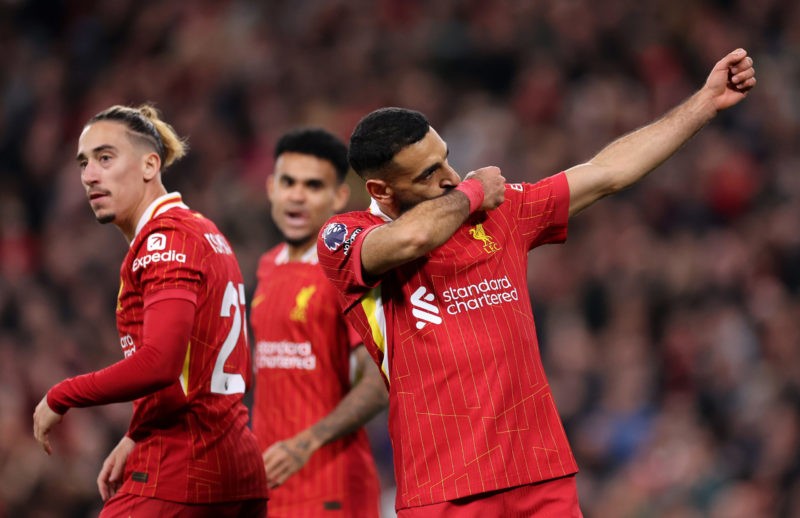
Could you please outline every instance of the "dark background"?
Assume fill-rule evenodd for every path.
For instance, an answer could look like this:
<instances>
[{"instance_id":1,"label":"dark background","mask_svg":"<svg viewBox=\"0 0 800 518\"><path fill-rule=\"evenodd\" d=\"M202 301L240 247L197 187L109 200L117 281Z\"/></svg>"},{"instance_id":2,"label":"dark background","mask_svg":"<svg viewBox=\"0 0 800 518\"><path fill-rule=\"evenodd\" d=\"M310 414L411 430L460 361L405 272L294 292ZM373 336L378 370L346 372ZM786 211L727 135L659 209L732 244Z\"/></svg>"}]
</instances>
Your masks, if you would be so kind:
<instances>
[{"instance_id":1,"label":"dark background","mask_svg":"<svg viewBox=\"0 0 800 518\"><path fill-rule=\"evenodd\" d=\"M31 437L31 413L48 387L62 378L105 366L121 358L113 317L125 241L115 228L96 225L85 199L74 159L79 131L89 116L110 105L153 101L192 147L190 155L165 175L166 185L182 192L187 203L216 221L232 242L252 292L258 255L280 239L270 221L263 187L276 137L299 124L323 125L346 140L359 117L382 105L399 105L423 111L450 146L452 164L462 173L484 165L499 165L509 181L534 181L591 158L606 142L659 116L701 86L714 62L736 47L746 47L755 59L759 84L744 103L719 116L673 158L636 187L601 202L572 220L568 244L537 249L531 256L530 283L545 364L581 470L578 480L584 516L647 518L800 516L800 303L800 134L800 3L794 0L726 1L653 0L423 1L406 0L206 2L1 0L0 11L0 517L78 517L96 515L101 503L94 483L103 459L127 428L130 404L70 411L54 437L54 456L47 457ZM383 414L368 426L385 488L385 516L393 515L391 456ZM367 201L358 178L350 178L355 193L349 208L365 208Z\"/></svg>"}]
</instances>

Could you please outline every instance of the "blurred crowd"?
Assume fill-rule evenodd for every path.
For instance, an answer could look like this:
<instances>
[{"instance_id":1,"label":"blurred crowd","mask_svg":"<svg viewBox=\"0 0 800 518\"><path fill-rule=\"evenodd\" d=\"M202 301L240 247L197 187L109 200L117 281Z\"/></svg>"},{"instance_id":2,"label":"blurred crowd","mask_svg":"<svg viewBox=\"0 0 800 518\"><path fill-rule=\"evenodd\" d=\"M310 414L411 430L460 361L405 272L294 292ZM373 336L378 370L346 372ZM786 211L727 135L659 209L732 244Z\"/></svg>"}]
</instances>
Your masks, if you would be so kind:
<instances>
[{"instance_id":1,"label":"blurred crowd","mask_svg":"<svg viewBox=\"0 0 800 518\"><path fill-rule=\"evenodd\" d=\"M795 0L440 0L144 1L0 0L0 491L0 517L79 517L96 515L101 503L94 483L102 461L128 427L130 404L70 411L53 439L55 454L48 458L32 439L31 411L48 388L62 378L96 369L121 359L113 314L126 243L116 228L96 224L84 196L74 158L78 134L88 117L111 104L153 101L191 146L190 156L165 174L165 184L214 221L231 240L252 291L258 255L280 239L270 220L263 187L276 137L297 125L323 125L346 140L359 118L378 106L395 105L422 110L449 144L451 162L462 174L479 166L499 165L509 181L534 181L588 159L608 141L655 118L699 88L716 60L742 46L754 57L759 84L745 102L718 117L674 157L636 187L601 202L572 220L567 244L535 250L531 256L530 283L545 365L581 470L577 481L586 518L800 517L800 4ZM385 516L393 515L391 452L383 414L368 425L386 496ZM358 178L348 179L355 191L349 209L362 209L368 203Z\"/></svg>"}]
</instances>

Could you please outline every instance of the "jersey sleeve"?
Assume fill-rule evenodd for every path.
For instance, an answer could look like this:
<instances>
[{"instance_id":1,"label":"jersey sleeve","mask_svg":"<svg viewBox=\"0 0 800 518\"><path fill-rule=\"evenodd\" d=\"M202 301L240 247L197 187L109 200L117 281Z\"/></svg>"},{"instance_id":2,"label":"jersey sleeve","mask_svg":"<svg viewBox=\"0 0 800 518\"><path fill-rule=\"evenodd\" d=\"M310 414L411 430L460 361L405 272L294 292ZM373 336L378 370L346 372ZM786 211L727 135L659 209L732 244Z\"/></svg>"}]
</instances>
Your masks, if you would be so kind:
<instances>
[{"instance_id":1,"label":"jersey sleeve","mask_svg":"<svg viewBox=\"0 0 800 518\"><path fill-rule=\"evenodd\" d=\"M346 312L361 299L364 294L379 283L379 279L372 281L364 278L360 254L365 236L380 225L356 213L333 216L320 232L317 243L318 259L323 271L342 297L342 308Z\"/></svg>"},{"instance_id":2,"label":"jersey sleeve","mask_svg":"<svg viewBox=\"0 0 800 518\"><path fill-rule=\"evenodd\" d=\"M569 187L564 172L545 178L535 183L510 184L506 185L506 194L508 198L518 199L516 219L519 231L523 237L529 250L533 248L544 244L565 242L567 235L567 228L569 213Z\"/></svg>"},{"instance_id":3,"label":"jersey sleeve","mask_svg":"<svg viewBox=\"0 0 800 518\"><path fill-rule=\"evenodd\" d=\"M187 294L198 294L204 278L202 264L210 248L192 233L168 220L158 227L154 229L139 242L131 267L133 275L138 281L144 301L153 302L162 298L159 292L166 289L170 293L183 292Z\"/></svg>"},{"instance_id":4,"label":"jersey sleeve","mask_svg":"<svg viewBox=\"0 0 800 518\"><path fill-rule=\"evenodd\" d=\"M148 395L171 384L179 375L194 320L196 306L175 290L170 292L175 297L162 299L149 305L144 313L142 349L105 369L67 379L51 388L47 395L48 404L55 412L63 415L69 408L99 405L132 400Z\"/></svg>"}]
</instances>

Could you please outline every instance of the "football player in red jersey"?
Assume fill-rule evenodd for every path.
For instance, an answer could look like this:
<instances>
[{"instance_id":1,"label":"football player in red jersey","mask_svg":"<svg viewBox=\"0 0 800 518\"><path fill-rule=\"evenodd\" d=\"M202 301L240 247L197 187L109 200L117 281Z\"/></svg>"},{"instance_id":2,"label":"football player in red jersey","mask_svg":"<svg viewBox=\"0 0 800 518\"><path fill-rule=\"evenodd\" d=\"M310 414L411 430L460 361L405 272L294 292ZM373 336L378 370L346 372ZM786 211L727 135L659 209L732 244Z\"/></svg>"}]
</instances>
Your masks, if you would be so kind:
<instances>
[{"instance_id":1,"label":"football player in red jersey","mask_svg":"<svg viewBox=\"0 0 800 518\"><path fill-rule=\"evenodd\" d=\"M95 115L85 126L79 138L77 160L90 206L99 222L117 225L130 246L122 265L116 317L124 359L104 369L64 380L51 388L34 410L34 436L50 455L49 432L70 408L133 401L134 411L128 432L104 462L97 481L104 506L100 516L263 517L266 513L267 483L255 438L248 426L248 410L241 400L251 381L250 355L246 337L244 282L230 244L211 221L186 207L179 193L168 193L160 180L166 168L186 154L186 145L151 105L136 107L113 106Z\"/></svg>"},{"instance_id":2,"label":"football player in red jersey","mask_svg":"<svg viewBox=\"0 0 800 518\"><path fill-rule=\"evenodd\" d=\"M533 184L506 185L498 167L487 167L467 175L463 181L448 162L448 147L422 114L401 108L383 108L361 119L350 140L350 164L365 181L373 202L369 210L333 216L320 234L318 249L320 265L343 296L345 312L385 376L390 392L389 430L394 448L398 517L507 516L581 517L575 480L577 469L542 366L527 286L527 253L536 246L566 240L568 219L601 198L630 186L667 159L720 111L739 103L756 84L753 62L741 48L718 61L700 90L660 119L609 144L591 160Z\"/></svg>"},{"instance_id":3,"label":"football player in red jersey","mask_svg":"<svg viewBox=\"0 0 800 518\"><path fill-rule=\"evenodd\" d=\"M387 405L388 397L382 378L358 336L350 329L339 306L337 293L317 263L316 236L326 220L346 205L350 190L344 181L348 170L346 145L331 133L317 128L302 128L283 135L276 144L274 172L266 179L272 218L285 240L263 255L258 265L258 284L251 305L251 322L254 333L256 378L252 425L261 449L270 488L270 516L298 518L322 516L377 517L379 512L379 483L367 436L362 426Z\"/></svg>"}]
</instances>

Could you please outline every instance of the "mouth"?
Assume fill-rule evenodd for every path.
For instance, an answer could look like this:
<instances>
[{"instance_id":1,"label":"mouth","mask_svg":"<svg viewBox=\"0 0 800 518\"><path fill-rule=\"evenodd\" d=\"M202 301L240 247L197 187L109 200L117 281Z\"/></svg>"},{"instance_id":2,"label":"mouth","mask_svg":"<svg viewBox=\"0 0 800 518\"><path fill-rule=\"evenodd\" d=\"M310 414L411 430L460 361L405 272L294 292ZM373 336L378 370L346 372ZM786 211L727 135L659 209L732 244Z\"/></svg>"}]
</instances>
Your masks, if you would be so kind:
<instances>
[{"instance_id":1,"label":"mouth","mask_svg":"<svg viewBox=\"0 0 800 518\"><path fill-rule=\"evenodd\" d=\"M89 201L94 201L101 198L108 196L109 192L93 191L87 194Z\"/></svg>"},{"instance_id":2,"label":"mouth","mask_svg":"<svg viewBox=\"0 0 800 518\"><path fill-rule=\"evenodd\" d=\"M301 211L288 211L284 213L287 224L294 226L300 226L305 225L308 221L308 216L305 212Z\"/></svg>"}]
</instances>

